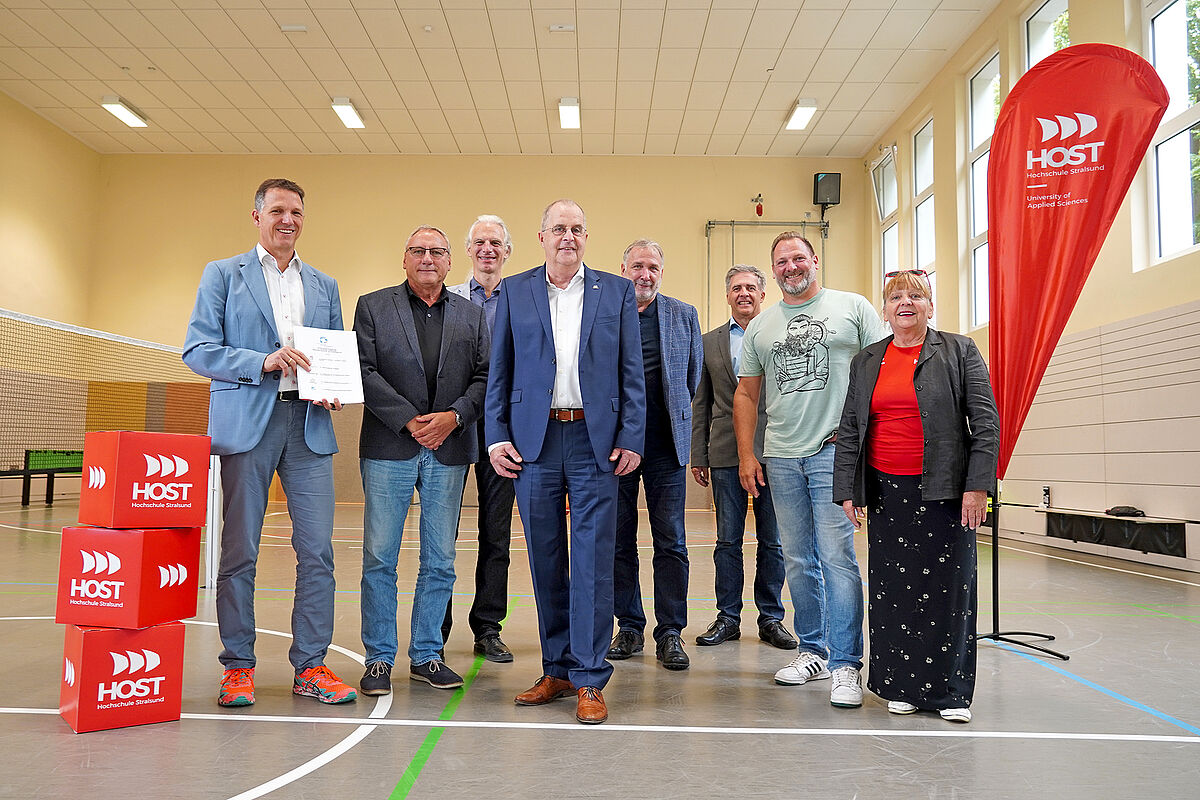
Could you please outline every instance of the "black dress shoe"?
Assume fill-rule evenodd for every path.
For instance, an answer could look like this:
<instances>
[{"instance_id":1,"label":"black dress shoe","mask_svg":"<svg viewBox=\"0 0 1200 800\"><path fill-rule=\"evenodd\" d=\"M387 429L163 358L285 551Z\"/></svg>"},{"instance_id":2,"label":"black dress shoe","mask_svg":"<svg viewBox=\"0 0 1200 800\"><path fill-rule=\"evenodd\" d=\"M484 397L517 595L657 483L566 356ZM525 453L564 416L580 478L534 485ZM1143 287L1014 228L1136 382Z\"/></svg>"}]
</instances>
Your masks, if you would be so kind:
<instances>
[{"instance_id":1,"label":"black dress shoe","mask_svg":"<svg viewBox=\"0 0 1200 800\"><path fill-rule=\"evenodd\" d=\"M678 671L687 669L690 665L690 660L683 648L681 637L677 634L666 634L658 643L656 649L656 656L666 669Z\"/></svg>"},{"instance_id":2,"label":"black dress shoe","mask_svg":"<svg viewBox=\"0 0 1200 800\"><path fill-rule=\"evenodd\" d=\"M736 640L740 638L740 629L739 625L723 617L718 617L705 633L697 637L696 643L701 646L714 646L730 640Z\"/></svg>"},{"instance_id":3,"label":"black dress shoe","mask_svg":"<svg viewBox=\"0 0 1200 800\"><path fill-rule=\"evenodd\" d=\"M759 639L779 649L789 650L798 648L798 642L779 620L771 620L759 628Z\"/></svg>"},{"instance_id":4,"label":"black dress shoe","mask_svg":"<svg viewBox=\"0 0 1200 800\"><path fill-rule=\"evenodd\" d=\"M634 653L642 651L644 646L644 638L642 634L628 630L620 630L612 641L606 657L610 660L622 660L630 658Z\"/></svg>"},{"instance_id":5,"label":"black dress shoe","mask_svg":"<svg viewBox=\"0 0 1200 800\"><path fill-rule=\"evenodd\" d=\"M483 656L488 661L498 663L506 663L513 662L514 658L513 654L502 641L498 634L487 634L474 642L474 653Z\"/></svg>"}]
</instances>

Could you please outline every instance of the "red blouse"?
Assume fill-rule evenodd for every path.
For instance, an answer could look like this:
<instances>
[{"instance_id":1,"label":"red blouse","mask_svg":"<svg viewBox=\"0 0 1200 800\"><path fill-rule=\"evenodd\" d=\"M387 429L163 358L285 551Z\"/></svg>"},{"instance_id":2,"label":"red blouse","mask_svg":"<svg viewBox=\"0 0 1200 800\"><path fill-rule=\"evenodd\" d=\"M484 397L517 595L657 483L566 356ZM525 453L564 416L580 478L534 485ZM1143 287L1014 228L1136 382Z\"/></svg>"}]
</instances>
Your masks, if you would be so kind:
<instances>
[{"instance_id":1,"label":"red blouse","mask_svg":"<svg viewBox=\"0 0 1200 800\"><path fill-rule=\"evenodd\" d=\"M924 437L913 379L921 346L899 347L892 342L887 346L871 401L867 448L867 456L870 466L884 473L898 475L920 475L922 471Z\"/></svg>"}]
</instances>

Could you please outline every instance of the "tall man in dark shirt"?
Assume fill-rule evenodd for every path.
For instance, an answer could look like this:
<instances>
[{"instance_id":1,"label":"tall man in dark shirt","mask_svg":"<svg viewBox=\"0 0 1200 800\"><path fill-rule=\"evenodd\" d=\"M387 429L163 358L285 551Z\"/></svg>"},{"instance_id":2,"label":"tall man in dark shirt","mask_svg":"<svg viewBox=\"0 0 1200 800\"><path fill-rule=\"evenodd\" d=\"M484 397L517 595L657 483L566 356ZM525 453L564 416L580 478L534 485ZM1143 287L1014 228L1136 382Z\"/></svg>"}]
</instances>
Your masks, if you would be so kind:
<instances>
[{"instance_id":1,"label":"tall man in dark shirt","mask_svg":"<svg viewBox=\"0 0 1200 800\"><path fill-rule=\"evenodd\" d=\"M689 569L684 522L687 467L691 442L691 405L700 380L703 355L698 313L693 306L659 293L665 259L660 244L641 238L628 246L623 257L621 273L633 282L640 326L642 356L646 388L646 433L644 458L636 470L619 478L617 529L614 565L614 597L618 631L608 650L608 659L626 659L643 648L646 618L641 599L637 545L639 481L644 483L654 552L653 559L656 657L669 670L686 670L690 663L680 638L687 621L686 606Z\"/></svg>"},{"instance_id":2,"label":"tall man in dark shirt","mask_svg":"<svg viewBox=\"0 0 1200 800\"><path fill-rule=\"evenodd\" d=\"M507 613L512 515L515 499L514 480L499 475L492 466L484 445L484 427L481 422L477 427L480 452L474 468L478 499L478 537L479 547L475 577L475 593L468 620L475 639L474 652L493 662L505 663L513 661L513 654L500 638L501 624ZM472 265L470 278L464 283L447 287L448 291L469 299L484 310L489 333L493 330L502 287L503 266L512 252L511 236L503 220L496 215L480 215L471 226L466 239L467 252ZM451 609L448 605L442 629L444 640L448 640L452 622Z\"/></svg>"},{"instance_id":3,"label":"tall man in dark shirt","mask_svg":"<svg viewBox=\"0 0 1200 800\"><path fill-rule=\"evenodd\" d=\"M411 678L444 690L462 686L462 679L442 662L441 626L454 584L455 543L466 467L478 458L478 439L474 426L481 415L486 387L490 341L482 310L468 300L446 291L443 282L451 264L449 241L441 229L422 225L409 237L403 258L407 282L360 297L355 316L364 386L365 405L360 438L360 463L365 496L362 591L362 634L367 664L360 685L365 695L388 695L397 648L397 566L403 531L414 489L420 496L419 565L413 601L409 654Z\"/></svg>"}]
</instances>

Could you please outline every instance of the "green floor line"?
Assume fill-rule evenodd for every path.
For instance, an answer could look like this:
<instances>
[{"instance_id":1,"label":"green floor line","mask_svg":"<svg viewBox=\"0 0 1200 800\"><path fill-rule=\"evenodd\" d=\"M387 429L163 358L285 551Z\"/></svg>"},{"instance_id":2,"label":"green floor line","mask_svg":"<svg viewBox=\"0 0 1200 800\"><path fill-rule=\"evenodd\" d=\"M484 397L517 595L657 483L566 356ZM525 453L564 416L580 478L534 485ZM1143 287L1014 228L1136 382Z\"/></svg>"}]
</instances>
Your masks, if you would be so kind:
<instances>
[{"instance_id":1,"label":"green floor line","mask_svg":"<svg viewBox=\"0 0 1200 800\"><path fill-rule=\"evenodd\" d=\"M389 796L389 800L402 800L408 796L441 738L445 728L433 728L428 733L408 764L399 782ZM485 660L482 655L478 655L464 678L464 685L456 690L437 718L449 722L453 717ZM516 603L515 599L510 602L501 626L506 622Z\"/></svg>"},{"instance_id":2,"label":"green floor line","mask_svg":"<svg viewBox=\"0 0 1200 800\"><path fill-rule=\"evenodd\" d=\"M1149 608L1148 607L1135 604L1135 607L1153 611L1159 616L1191 623L1196 624L1200 623L1200 620L1194 618L1181 616L1161 609Z\"/></svg>"}]
</instances>

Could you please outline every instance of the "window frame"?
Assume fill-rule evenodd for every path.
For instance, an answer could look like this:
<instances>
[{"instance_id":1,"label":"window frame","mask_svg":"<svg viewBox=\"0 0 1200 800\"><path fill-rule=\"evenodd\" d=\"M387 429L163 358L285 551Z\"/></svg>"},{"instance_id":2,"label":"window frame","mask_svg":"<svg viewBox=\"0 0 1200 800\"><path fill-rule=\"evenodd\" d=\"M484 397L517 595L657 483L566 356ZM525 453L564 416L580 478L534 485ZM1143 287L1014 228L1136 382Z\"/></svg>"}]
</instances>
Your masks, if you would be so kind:
<instances>
[{"instance_id":1,"label":"window frame","mask_svg":"<svg viewBox=\"0 0 1200 800\"><path fill-rule=\"evenodd\" d=\"M998 47L988 51L967 74L964 84L968 112L966 116L967 134L965 141L967 146L964 161L967 200L966 237L967 248L965 269L968 279L968 330L975 330L988 324L990 320L990 308L986 312L987 316L981 319L975 299L978 295L977 284L979 277L975 264L977 252L988 243L986 205L984 211L985 226L977 234L973 226L976 214L974 177L976 162L990 154L990 146L995 127L995 120L992 121L991 131L981 141L973 144L976 131L974 81L995 61L999 92L1003 93L1003 65ZM986 184L984 190L986 199Z\"/></svg>"},{"instance_id":2,"label":"window frame","mask_svg":"<svg viewBox=\"0 0 1200 800\"><path fill-rule=\"evenodd\" d=\"M1043 59L1057 51L1052 51L1040 57L1037 62L1031 61L1033 57L1029 25L1048 6L1055 3L1062 3L1063 11L1056 15L1055 20L1063 13L1069 14L1069 0L1043 0L1039 3L1035 1L1035 5L1028 10L1021 18L1022 44L1024 71L1027 71Z\"/></svg>"},{"instance_id":3,"label":"window frame","mask_svg":"<svg viewBox=\"0 0 1200 800\"><path fill-rule=\"evenodd\" d=\"M1169 140L1200 125L1200 101L1169 116L1164 116L1148 147L1145 163L1148 186L1147 202L1149 222L1149 257L1143 266L1134 265L1135 271L1200 251L1200 240L1182 249L1164 251L1163 245L1161 204L1160 197L1158 148ZM1186 0L1147 0L1143 5L1143 41L1146 57L1157 70L1155 59L1154 20L1178 1L1186 4Z\"/></svg>"}]
</instances>

